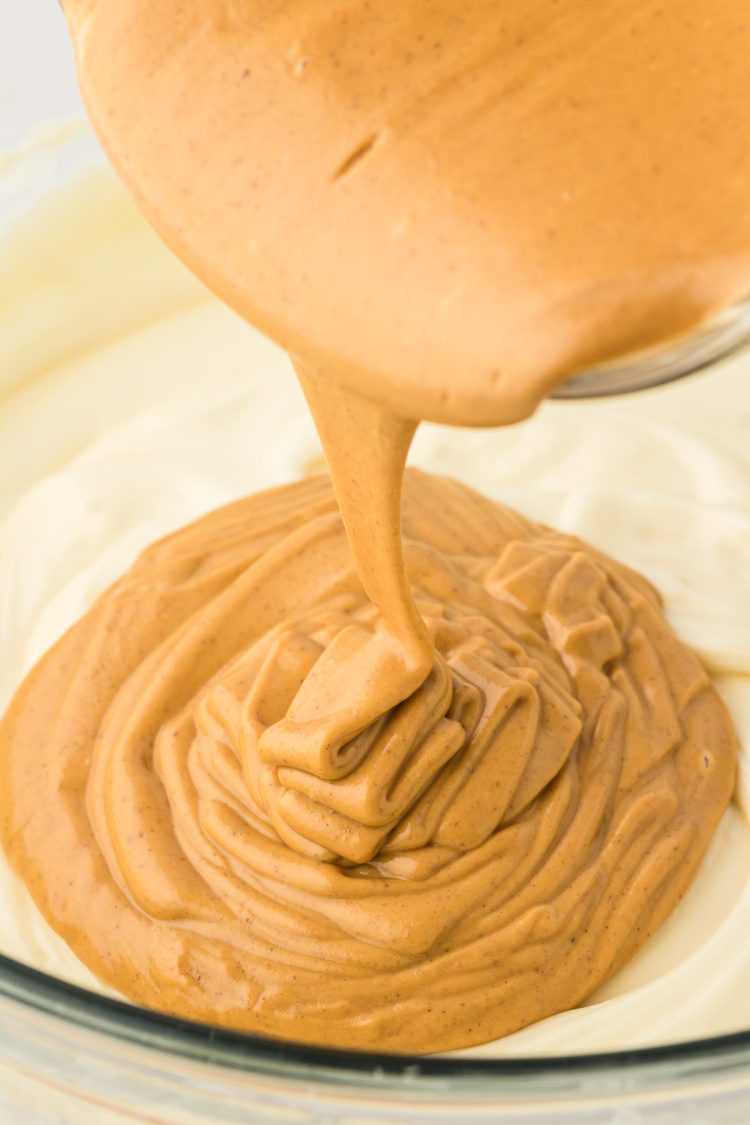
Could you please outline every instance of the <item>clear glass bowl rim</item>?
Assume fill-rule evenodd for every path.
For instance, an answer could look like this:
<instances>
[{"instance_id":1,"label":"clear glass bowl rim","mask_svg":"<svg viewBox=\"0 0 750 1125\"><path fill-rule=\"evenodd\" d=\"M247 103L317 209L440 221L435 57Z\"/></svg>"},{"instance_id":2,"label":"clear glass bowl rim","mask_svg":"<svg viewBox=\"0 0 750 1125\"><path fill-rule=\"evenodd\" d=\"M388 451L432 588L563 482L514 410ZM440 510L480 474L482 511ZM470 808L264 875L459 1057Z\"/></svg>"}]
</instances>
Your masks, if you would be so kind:
<instances>
[{"instance_id":1,"label":"clear glass bowl rim","mask_svg":"<svg viewBox=\"0 0 750 1125\"><path fill-rule=\"evenodd\" d=\"M277 1077L280 1072L307 1079L359 1084L376 1075L380 1091L406 1077L425 1083L450 1080L453 1090L495 1086L507 1093L507 1082L517 1079L568 1077L593 1078L603 1073L669 1075L672 1079L683 1069L708 1075L716 1069L750 1076L750 1030L673 1044L596 1053L502 1059L394 1054L328 1048L236 1032L220 1027L181 1019L97 994L0 955L0 996L44 1016L60 1019L99 1036L104 1035L114 1046L127 1043L182 1059L200 1061L237 1073Z\"/></svg>"}]
</instances>

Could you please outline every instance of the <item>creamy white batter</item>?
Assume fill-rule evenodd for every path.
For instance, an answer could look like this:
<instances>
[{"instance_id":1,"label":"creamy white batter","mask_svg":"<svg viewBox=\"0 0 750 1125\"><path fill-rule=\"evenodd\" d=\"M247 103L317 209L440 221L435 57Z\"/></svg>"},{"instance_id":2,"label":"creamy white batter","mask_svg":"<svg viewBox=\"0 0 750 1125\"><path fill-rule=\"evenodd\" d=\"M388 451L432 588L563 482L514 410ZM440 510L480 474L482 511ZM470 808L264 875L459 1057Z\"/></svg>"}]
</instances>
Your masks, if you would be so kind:
<instances>
[{"instance_id":1,"label":"creamy white batter","mask_svg":"<svg viewBox=\"0 0 750 1125\"><path fill-rule=\"evenodd\" d=\"M5 223L0 233L0 708L39 656L129 564L140 548L166 532L235 497L292 479L319 465L318 441L286 357L210 296L159 245L106 169L96 164L83 174L68 172L69 145L33 155L53 172L58 187L30 204L23 190L30 158L4 168ZM530 422L507 430L461 431L424 425L415 443L411 460L428 469L453 475L531 515L578 534L643 572L663 591L670 618L682 636L702 654L732 712L744 747L737 804L724 819L697 880L683 903L641 953L582 1009L557 1016L471 1053L489 1055L564 1053L685 1040L750 1026L750 832L750 509L750 359L749 355L678 385L626 399L575 405L547 403ZM42 920L17 878L0 862L0 951L88 987L103 989Z\"/></svg>"}]
</instances>

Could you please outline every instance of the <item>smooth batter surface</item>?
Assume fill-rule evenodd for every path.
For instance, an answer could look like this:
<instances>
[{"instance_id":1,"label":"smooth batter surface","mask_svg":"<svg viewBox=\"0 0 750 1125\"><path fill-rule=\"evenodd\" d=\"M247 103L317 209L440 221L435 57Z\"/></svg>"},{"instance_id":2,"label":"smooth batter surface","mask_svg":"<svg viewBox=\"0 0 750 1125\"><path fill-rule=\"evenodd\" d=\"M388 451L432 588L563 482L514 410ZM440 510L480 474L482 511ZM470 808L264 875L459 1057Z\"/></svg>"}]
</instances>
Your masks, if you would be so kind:
<instances>
[{"instance_id":1,"label":"smooth batter surface","mask_svg":"<svg viewBox=\"0 0 750 1125\"><path fill-rule=\"evenodd\" d=\"M648 226L586 175L588 225L572 227L578 307L566 300L562 326L548 306L556 281L538 199L528 192L512 226L531 249L524 270L506 217L510 197L486 153L499 154L519 186L546 170L537 155L562 146L544 111L528 117L531 151L487 131L524 105L539 37L512 4L498 25L488 6L440 8L452 31L447 65L428 63L417 127L393 118L406 155L395 160L397 189L412 188L409 159L417 151L429 166L460 137L464 115L481 124L461 160L447 212L451 225L466 203L491 252L510 264L505 285L450 256L474 248L464 226L432 224L429 243L409 238L409 256L443 283L453 268L485 330L460 321L473 345L446 385L439 366L414 378L413 356L439 306L405 275L390 289L404 310L387 335L400 351L382 387L372 381L373 333L383 329L367 298L386 282L372 269L333 268L329 295L353 294L363 311L343 324L343 360L310 336L310 296L327 280L308 231L370 236L390 209L388 161L364 184L364 209L347 222L344 207L303 219L298 240L308 278L271 260L268 279L249 272L248 221L269 229L290 219L285 174L248 121L274 122L293 156L317 141L294 178L299 187L325 170L326 154L340 135L335 108L319 102L348 64L364 72L343 11L333 15L334 40L315 83L300 98L311 126L301 138L289 79L255 69L250 44L269 58L290 13L304 37L304 6L271 4L161 10L96 3L72 20L85 87L101 130L158 225L206 278L255 320L258 295L290 326L283 340L292 351L327 453L341 516L328 485L256 498L153 550L44 661L19 693L2 727L10 795L5 834L35 896L86 959L135 998L186 1013L314 1040L428 1050L486 1040L579 1002L638 948L681 896L732 793L735 741L728 718L699 663L664 626L654 593L618 566L469 495L429 481L406 491L404 561L399 520L401 473L416 419L433 414L455 421L509 421L531 410L545 387L586 360L675 334L743 290L749 279L747 212L727 223L732 191L710 195L675 275L652 256L675 205L650 184ZM385 46L369 75L374 107L389 112L389 86L419 102L419 68L402 54L417 29L440 27L434 6L414 4L405 27L355 9L353 22ZM700 100L729 119L714 144L721 182L747 186L747 155L725 145L741 128L743 54L736 43L721 74L722 96L694 77L671 112L673 130L689 125ZM604 58L630 75L617 109L642 115L653 87L633 74L639 26L624 20ZM608 218L632 253L638 285L607 285L600 253L586 253ZM707 31L677 16L656 32L656 59L682 43L705 44ZM622 154L629 137L597 103L590 126L595 140L613 134ZM522 362L512 336L487 331L498 304L514 332L535 337ZM254 143L252 173L272 202L266 217L246 192L246 145ZM518 65L519 88L497 86L497 50ZM451 178L416 183L415 199L426 209ZM528 289L544 294L546 331L537 333ZM53 747L42 771L27 751L42 742ZM333 180L343 180L374 140L346 159ZM728 4L721 31L748 32ZM147 124L135 102L159 85ZM697 133L679 141L692 157L706 155ZM80 932L82 904L97 900L93 921ZM177 93L189 127L173 129ZM574 102L580 90L574 73L561 87ZM443 318L455 332L460 301ZM423 138L420 124L437 120L439 129ZM339 104L358 86L344 81ZM310 19L312 38L328 23ZM644 154L662 155L651 136ZM593 37L590 19L575 27Z\"/></svg>"},{"instance_id":2,"label":"smooth batter surface","mask_svg":"<svg viewBox=\"0 0 750 1125\"><path fill-rule=\"evenodd\" d=\"M64 341L48 374L22 384L1 410L4 490L0 552L3 604L0 656L5 694L46 648L128 564L140 546L198 514L248 490L296 477L315 459L316 443L293 380L278 354L218 307L205 304L61 366ZM418 437L417 462L461 477L531 514L583 534L645 571L664 589L671 618L711 667L743 735L747 725L747 680L736 673L749 668L747 584L741 580L750 557L746 418L742 415L746 370L740 365L646 397L572 408L549 404L534 421L511 431L472 433L428 428ZM685 901L623 973L597 994L600 1003L549 1019L485 1049L499 1053L596 1049L709 1034L744 1026L741 998L749 994L745 936L748 923L747 842L739 812L730 810ZM152 311L193 294L99 174L48 212L36 212L14 247L19 255L46 262L47 285L65 284L75 331L96 333L97 325L84 319L89 300L107 284L124 317L137 316L146 280L161 278ZM2 948L50 970L88 983L92 979L63 956L64 947L34 919L20 892L3 878ZM44 366L55 307L31 287L22 304L7 305L7 326L24 321L39 328L22 353L5 356L4 371L16 381ZM65 253L51 259L44 237L59 224L82 237L75 284L71 285ZM110 221L92 246L86 240L94 191ZM205 387L204 368L217 353L223 361L210 388ZM63 432L54 424L65 402L71 419ZM247 446L257 453L248 468ZM590 464L601 466L592 481Z\"/></svg>"}]
</instances>

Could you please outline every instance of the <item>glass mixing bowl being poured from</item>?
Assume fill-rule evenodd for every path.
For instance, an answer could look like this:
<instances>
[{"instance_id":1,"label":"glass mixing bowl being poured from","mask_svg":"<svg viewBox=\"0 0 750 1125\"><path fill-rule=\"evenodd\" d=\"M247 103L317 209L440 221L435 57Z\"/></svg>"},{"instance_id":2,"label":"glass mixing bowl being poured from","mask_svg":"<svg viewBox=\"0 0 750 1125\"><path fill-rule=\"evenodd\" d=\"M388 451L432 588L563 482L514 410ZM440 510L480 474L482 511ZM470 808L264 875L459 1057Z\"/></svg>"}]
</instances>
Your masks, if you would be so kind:
<instances>
[{"instance_id":1,"label":"glass mixing bowl being poured from","mask_svg":"<svg viewBox=\"0 0 750 1125\"><path fill-rule=\"evenodd\" d=\"M560 399L578 399L632 393L671 382L702 370L740 351L750 343L750 297L727 308L696 330L670 343L587 370L573 376L555 390L553 397Z\"/></svg>"}]
</instances>

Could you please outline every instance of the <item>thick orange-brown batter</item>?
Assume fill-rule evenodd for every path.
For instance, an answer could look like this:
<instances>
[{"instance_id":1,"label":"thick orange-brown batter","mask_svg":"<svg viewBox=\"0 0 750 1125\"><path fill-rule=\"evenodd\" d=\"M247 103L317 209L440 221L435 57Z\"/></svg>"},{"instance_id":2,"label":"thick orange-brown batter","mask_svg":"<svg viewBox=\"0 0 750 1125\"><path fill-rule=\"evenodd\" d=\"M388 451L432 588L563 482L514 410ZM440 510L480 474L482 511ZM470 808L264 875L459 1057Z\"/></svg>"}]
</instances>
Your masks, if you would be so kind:
<instances>
[{"instance_id":1,"label":"thick orange-brown batter","mask_svg":"<svg viewBox=\"0 0 750 1125\"><path fill-rule=\"evenodd\" d=\"M103 139L154 224L202 278L291 352L325 447L332 476L245 500L154 546L42 662L20 690L0 730L6 847L45 914L91 968L134 999L171 1012L315 1042L429 1052L488 1040L582 1001L641 945L681 897L733 792L735 742L729 718L696 658L671 634L648 583L585 545L538 526L450 482L410 474L401 519L403 466L419 418L477 425L525 417L551 387L579 367L675 336L750 288L750 105L746 93L750 30L742 2L642 4L412 0L409 4L67 0L84 91Z\"/></svg>"}]
</instances>

